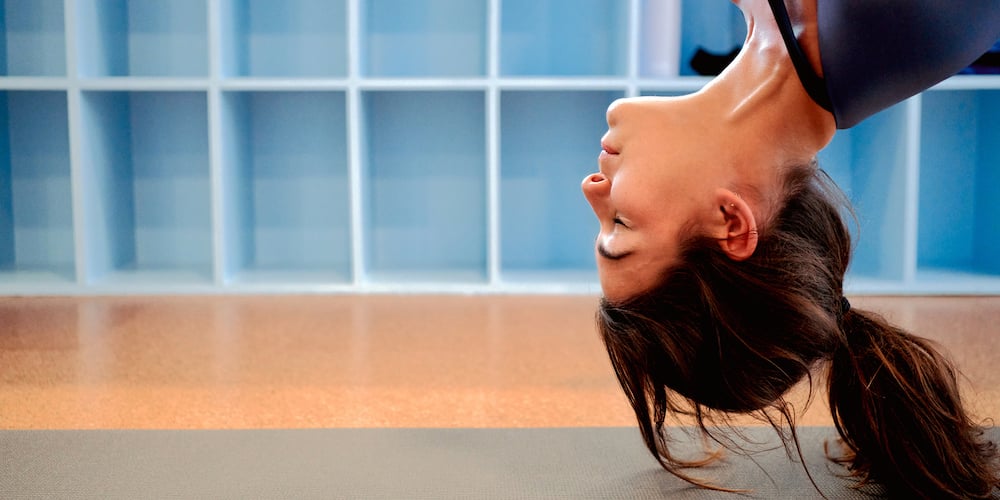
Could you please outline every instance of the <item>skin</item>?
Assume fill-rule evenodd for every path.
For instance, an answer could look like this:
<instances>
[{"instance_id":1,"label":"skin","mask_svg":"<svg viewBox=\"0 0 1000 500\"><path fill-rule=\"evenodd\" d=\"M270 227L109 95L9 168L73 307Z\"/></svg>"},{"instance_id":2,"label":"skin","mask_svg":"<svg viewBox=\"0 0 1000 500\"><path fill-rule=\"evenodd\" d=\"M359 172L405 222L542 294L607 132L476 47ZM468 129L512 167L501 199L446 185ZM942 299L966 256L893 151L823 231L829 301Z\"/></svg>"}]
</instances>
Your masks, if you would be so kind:
<instances>
[{"instance_id":1,"label":"skin","mask_svg":"<svg viewBox=\"0 0 1000 500\"><path fill-rule=\"evenodd\" d=\"M692 230L715 239L730 258L740 261L750 257L756 249L758 224L766 221L780 197L780 166L807 163L831 140L837 128L833 116L814 102L802 87L766 0L733 1L743 11L749 33L740 54L726 70L698 92L680 97L642 97L616 100L607 111L608 132L603 136L598 172L587 176L581 186L601 225L595 244L599 276L604 296L612 302L626 299L654 287L678 256L678 242ZM815 0L786 0L798 39L816 71L820 69L815 19Z\"/></svg>"}]
</instances>

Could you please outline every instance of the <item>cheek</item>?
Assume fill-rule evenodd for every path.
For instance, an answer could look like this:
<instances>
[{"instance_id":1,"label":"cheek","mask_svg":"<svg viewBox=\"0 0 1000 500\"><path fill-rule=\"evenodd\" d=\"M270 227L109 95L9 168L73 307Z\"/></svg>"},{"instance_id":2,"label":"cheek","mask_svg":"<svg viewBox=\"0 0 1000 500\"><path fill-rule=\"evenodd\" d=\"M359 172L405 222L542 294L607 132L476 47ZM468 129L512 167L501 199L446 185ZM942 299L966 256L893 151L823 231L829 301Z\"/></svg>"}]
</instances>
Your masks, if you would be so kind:
<instances>
[{"instance_id":1,"label":"cheek","mask_svg":"<svg viewBox=\"0 0 1000 500\"><path fill-rule=\"evenodd\" d=\"M655 185L648 175L639 175L629 172L628 174L620 176L612 186L609 197L612 205L619 215L630 220L634 226L647 226L651 223L655 224L657 218L662 215L664 193L662 189Z\"/></svg>"},{"instance_id":2,"label":"cheek","mask_svg":"<svg viewBox=\"0 0 1000 500\"><path fill-rule=\"evenodd\" d=\"M674 175L670 169L660 161L655 160L652 154L638 147L636 152L626 160L615 174L612 184L612 190L616 189L628 199L650 200L658 196L664 189L668 189L674 183L670 181Z\"/></svg>"},{"instance_id":3,"label":"cheek","mask_svg":"<svg viewBox=\"0 0 1000 500\"><path fill-rule=\"evenodd\" d=\"M634 211L638 209L644 209L648 202L651 192L644 184L647 178L642 172L638 172L633 169L626 169L622 168L617 174L613 180L609 196L616 209L620 211Z\"/></svg>"}]
</instances>

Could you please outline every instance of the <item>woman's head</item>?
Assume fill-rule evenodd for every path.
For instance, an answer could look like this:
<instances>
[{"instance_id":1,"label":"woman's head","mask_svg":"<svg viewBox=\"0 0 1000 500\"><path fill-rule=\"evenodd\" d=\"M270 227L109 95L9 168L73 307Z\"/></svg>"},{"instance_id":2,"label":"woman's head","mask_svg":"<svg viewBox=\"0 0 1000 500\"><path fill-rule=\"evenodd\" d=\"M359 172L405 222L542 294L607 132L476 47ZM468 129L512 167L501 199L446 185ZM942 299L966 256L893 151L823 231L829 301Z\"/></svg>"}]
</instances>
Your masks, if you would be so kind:
<instances>
[{"instance_id":1,"label":"woman's head","mask_svg":"<svg viewBox=\"0 0 1000 500\"><path fill-rule=\"evenodd\" d=\"M732 259L741 260L752 254L755 242L753 231L775 195L778 177L773 171L759 168L749 159L763 156L753 152L765 149L763 144L752 144L744 134L728 127L704 108L710 101L699 94L675 98L635 98L616 101L608 110L609 131L603 138L599 172L585 177L582 188L600 223L595 249L604 296L612 300L621 300L649 289L679 257L679 241L692 231L715 240Z\"/></svg>"},{"instance_id":2,"label":"woman's head","mask_svg":"<svg viewBox=\"0 0 1000 500\"><path fill-rule=\"evenodd\" d=\"M622 301L604 299L597 321L618 376L638 413L650 404L659 412L665 409L681 410L662 388L707 409L747 413L772 407L791 386L803 379L818 360L829 355L842 340L837 323L844 274L850 254L850 236L839 212L844 206L839 192L825 174L813 164L788 169L783 185L784 199L768 222L760 225L756 250L744 259L734 259L714 237L691 232L679 238L674 260L651 289ZM661 413L654 423L662 424Z\"/></svg>"}]
</instances>

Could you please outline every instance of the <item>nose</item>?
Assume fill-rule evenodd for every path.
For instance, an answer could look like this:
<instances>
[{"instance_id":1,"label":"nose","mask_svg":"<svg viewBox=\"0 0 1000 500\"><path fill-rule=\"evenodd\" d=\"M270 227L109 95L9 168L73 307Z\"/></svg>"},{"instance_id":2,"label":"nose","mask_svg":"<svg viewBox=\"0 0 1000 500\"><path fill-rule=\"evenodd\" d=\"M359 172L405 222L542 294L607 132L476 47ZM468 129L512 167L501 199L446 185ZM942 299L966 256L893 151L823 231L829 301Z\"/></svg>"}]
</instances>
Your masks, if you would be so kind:
<instances>
[{"instance_id":1,"label":"nose","mask_svg":"<svg viewBox=\"0 0 1000 500\"><path fill-rule=\"evenodd\" d=\"M589 175L583 180L581 188L587 200L590 204L595 212L598 213L603 205L605 200L609 193L610 189L610 181L601 173L595 173Z\"/></svg>"}]
</instances>

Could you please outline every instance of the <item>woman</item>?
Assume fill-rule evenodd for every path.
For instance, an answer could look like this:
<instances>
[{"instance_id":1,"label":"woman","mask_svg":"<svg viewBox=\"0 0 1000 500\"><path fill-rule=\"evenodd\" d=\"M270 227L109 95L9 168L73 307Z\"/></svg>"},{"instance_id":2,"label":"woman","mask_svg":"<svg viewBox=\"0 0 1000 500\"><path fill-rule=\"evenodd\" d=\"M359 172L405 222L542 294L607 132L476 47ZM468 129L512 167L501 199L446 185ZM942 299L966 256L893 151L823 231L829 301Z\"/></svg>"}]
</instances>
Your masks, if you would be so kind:
<instances>
[{"instance_id":1,"label":"woman","mask_svg":"<svg viewBox=\"0 0 1000 500\"><path fill-rule=\"evenodd\" d=\"M954 74L1000 39L1000 0L924 0L915 2L862 0L736 0L748 22L748 35L741 53L726 70L698 93L676 98L642 98L618 100L607 111L609 130L602 140L600 171L584 179L582 188L601 224L595 248L604 296L597 321L619 381L631 403L647 447L667 470L698 485L713 487L682 474L679 468L698 464L672 457L662 426L670 415L692 415L704 433L712 434L704 422L727 413L754 414L776 426L789 425L788 441L796 446L793 413L784 395L794 385L826 368L830 407L846 453L840 458L861 483L878 482L894 495L940 498L989 497L1000 484L996 445L984 439L960 400L954 368L928 342L892 326L874 314L851 308L842 291L851 251L850 236L840 214L847 202L813 159L835 133Z\"/></svg>"}]
</instances>

